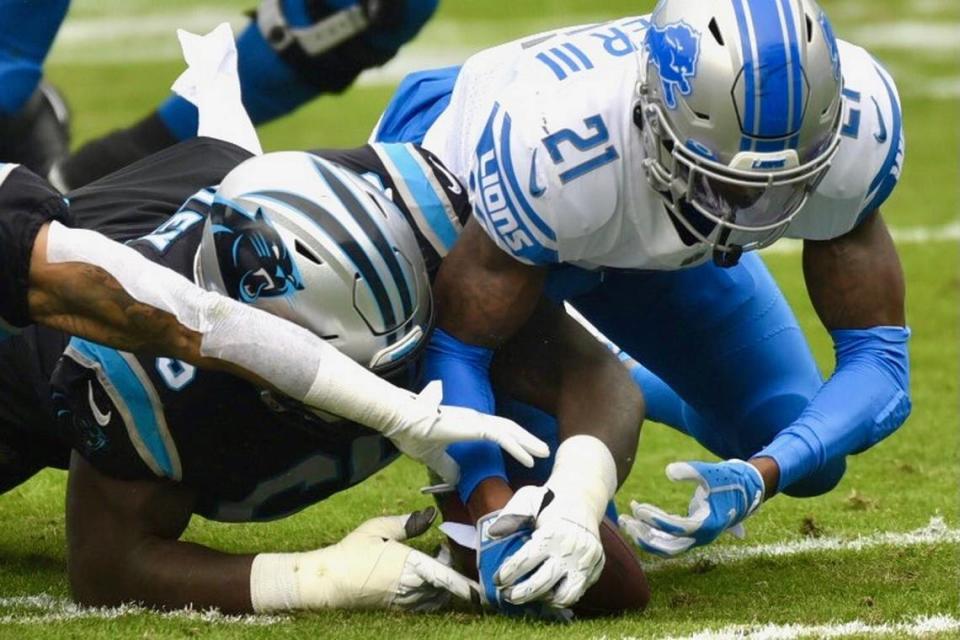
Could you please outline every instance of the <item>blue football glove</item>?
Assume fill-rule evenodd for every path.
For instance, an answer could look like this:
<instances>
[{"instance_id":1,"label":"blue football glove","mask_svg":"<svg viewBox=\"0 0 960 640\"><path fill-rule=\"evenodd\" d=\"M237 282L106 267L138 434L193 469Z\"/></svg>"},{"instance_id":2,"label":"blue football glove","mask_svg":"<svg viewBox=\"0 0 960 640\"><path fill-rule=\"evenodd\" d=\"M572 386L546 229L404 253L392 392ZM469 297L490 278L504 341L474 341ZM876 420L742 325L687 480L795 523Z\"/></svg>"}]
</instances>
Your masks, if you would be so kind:
<instances>
[{"instance_id":1,"label":"blue football glove","mask_svg":"<svg viewBox=\"0 0 960 640\"><path fill-rule=\"evenodd\" d=\"M669 514L654 505L631 502L633 517L624 515L619 518L620 529L642 549L659 556L672 557L695 547L708 544L727 531L738 537L743 537L742 521L758 508L764 498L764 482L759 472L752 464L739 460L730 460L719 463L689 462L670 463L666 468L666 475L672 481L693 481L699 484L690 503L687 517Z\"/></svg>"},{"instance_id":2,"label":"blue football glove","mask_svg":"<svg viewBox=\"0 0 960 640\"><path fill-rule=\"evenodd\" d=\"M485 603L506 615L518 617L533 617L545 620L560 622L569 622L572 618L572 613L567 609L557 609L541 603L532 603L524 605L516 605L507 601L503 588L496 586L495 577L501 566L530 539L533 529L528 527L520 528L509 534L502 537L492 537L489 532L490 526L500 514L499 510L484 516L477 524L478 540L477 555L478 575Z\"/></svg>"}]
</instances>

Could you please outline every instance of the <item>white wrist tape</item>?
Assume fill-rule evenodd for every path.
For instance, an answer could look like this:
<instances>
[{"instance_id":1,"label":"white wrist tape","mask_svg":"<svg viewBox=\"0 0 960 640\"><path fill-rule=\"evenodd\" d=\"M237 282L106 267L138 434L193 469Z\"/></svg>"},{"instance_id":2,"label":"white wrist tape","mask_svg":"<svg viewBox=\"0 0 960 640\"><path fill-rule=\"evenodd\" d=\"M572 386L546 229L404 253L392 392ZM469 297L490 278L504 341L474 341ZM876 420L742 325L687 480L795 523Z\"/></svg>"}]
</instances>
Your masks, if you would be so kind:
<instances>
[{"instance_id":1,"label":"white wrist tape","mask_svg":"<svg viewBox=\"0 0 960 640\"><path fill-rule=\"evenodd\" d=\"M394 540L362 532L362 527L349 535L338 544L309 552L281 554L271 553L256 555L251 568L250 593L253 610L258 613L298 610L337 609L381 609L389 607L394 603L405 567L412 549Z\"/></svg>"},{"instance_id":2,"label":"white wrist tape","mask_svg":"<svg viewBox=\"0 0 960 640\"><path fill-rule=\"evenodd\" d=\"M596 518L597 524L602 520L608 504L615 494L617 487L617 469L612 455L606 445L594 436L586 435L576 435L564 441L558 448L553 469L546 485L558 495L563 496L576 495Z\"/></svg>"},{"instance_id":3,"label":"white wrist tape","mask_svg":"<svg viewBox=\"0 0 960 640\"><path fill-rule=\"evenodd\" d=\"M250 591L252 607L255 613L264 613L276 611L288 611L300 609L302 601L297 580L298 553L266 553L255 556L251 569L250 584Z\"/></svg>"},{"instance_id":4,"label":"white wrist tape","mask_svg":"<svg viewBox=\"0 0 960 640\"><path fill-rule=\"evenodd\" d=\"M187 329L201 334L201 354L239 367L268 382L283 393L310 406L353 420L380 431L390 431L405 420L405 408L414 406L414 395L379 378L306 329L273 315L212 292L205 291L174 271L152 262L130 247L114 242L93 231L68 228L53 221L48 234L47 260L52 263L79 262L99 267L112 276L133 299L172 315Z\"/></svg>"}]
</instances>

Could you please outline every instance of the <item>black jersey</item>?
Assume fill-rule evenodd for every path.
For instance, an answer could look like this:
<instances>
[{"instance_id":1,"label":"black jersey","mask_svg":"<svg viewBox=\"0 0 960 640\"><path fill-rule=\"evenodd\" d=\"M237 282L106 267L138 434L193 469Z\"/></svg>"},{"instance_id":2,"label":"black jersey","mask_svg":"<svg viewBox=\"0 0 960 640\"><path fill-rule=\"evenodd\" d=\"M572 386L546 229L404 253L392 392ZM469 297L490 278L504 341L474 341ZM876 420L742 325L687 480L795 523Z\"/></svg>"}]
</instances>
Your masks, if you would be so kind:
<instances>
[{"instance_id":1,"label":"black jersey","mask_svg":"<svg viewBox=\"0 0 960 640\"><path fill-rule=\"evenodd\" d=\"M70 214L65 200L52 185L27 169L15 164L0 163L0 339L31 323L27 299L28 281L31 254L37 234L43 225L54 220L70 225Z\"/></svg>"},{"instance_id":2,"label":"black jersey","mask_svg":"<svg viewBox=\"0 0 960 640\"><path fill-rule=\"evenodd\" d=\"M360 425L337 419L326 420L306 413L236 377L197 368L170 358L137 356L75 338L69 344L51 382L53 403L63 438L99 470L111 476L128 479L164 478L181 483L198 493L197 512L212 519L228 521L266 520L288 515L363 480L399 455L389 440ZM112 189L125 197L113 197L102 181L71 194L75 216L81 225L109 229L112 236L122 238L155 225L165 206L170 207L161 225L127 243L149 258L191 279L205 219L211 205L216 184L243 157L231 144L205 141L206 166L218 167L202 176L206 184L196 188L198 178L186 168L198 160L192 150L179 145L126 169L127 183L112 175ZM411 223L433 273L469 214L464 191L457 182L447 180L437 161L425 151L410 145L375 145L349 151L317 153L356 171L388 193ZM177 208L169 203L184 192L183 181L197 189ZM151 160L171 169L164 181ZM224 156L214 161L220 148Z\"/></svg>"}]
</instances>

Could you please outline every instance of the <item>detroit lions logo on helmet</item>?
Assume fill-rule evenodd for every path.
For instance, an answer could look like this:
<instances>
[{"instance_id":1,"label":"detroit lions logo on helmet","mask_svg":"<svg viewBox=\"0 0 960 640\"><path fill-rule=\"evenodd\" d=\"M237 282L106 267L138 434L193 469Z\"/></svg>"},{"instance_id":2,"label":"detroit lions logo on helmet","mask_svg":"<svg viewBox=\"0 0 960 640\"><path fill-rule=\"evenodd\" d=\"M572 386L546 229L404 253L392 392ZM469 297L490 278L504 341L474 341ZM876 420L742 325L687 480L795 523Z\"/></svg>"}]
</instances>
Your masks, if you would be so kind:
<instances>
[{"instance_id":1,"label":"detroit lions logo on helmet","mask_svg":"<svg viewBox=\"0 0 960 640\"><path fill-rule=\"evenodd\" d=\"M251 215L224 202L215 202L211 212L215 242L221 271L228 295L245 303L252 303L261 298L288 296L304 288L300 274L286 246L276 230L259 208Z\"/></svg>"},{"instance_id":2,"label":"detroit lions logo on helmet","mask_svg":"<svg viewBox=\"0 0 960 640\"><path fill-rule=\"evenodd\" d=\"M690 80L696 76L700 47L700 34L684 21L679 21L659 27L651 25L646 34L644 45L653 63L657 68L661 79L665 105L672 110L677 107L676 90L683 95L691 95L693 88Z\"/></svg>"}]
</instances>

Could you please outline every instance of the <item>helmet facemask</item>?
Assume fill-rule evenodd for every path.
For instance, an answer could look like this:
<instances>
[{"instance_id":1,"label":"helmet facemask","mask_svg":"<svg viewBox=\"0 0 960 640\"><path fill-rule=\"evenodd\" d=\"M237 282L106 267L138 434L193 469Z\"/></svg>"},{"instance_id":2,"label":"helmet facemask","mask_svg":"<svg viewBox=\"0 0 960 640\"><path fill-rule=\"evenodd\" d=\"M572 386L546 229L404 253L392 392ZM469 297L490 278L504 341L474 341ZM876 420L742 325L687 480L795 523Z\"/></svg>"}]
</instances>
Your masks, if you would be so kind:
<instances>
[{"instance_id":1,"label":"helmet facemask","mask_svg":"<svg viewBox=\"0 0 960 640\"><path fill-rule=\"evenodd\" d=\"M641 102L643 135L647 154L643 164L647 179L653 189L663 197L666 207L696 239L711 246L718 253L740 253L764 248L779 239L825 175L840 144L839 135L833 136L824 152L814 160L803 165L776 171L751 171L733 168L705 158L680 142L665 118L659 104ZM767 161L789 165L790 159L778 158ZM705 220L691 220L691 209ZM758 161L750 155L749 162Z\"/></svg>"},{"instance_id":2,"label":"helmet facemask","mask_svg":"<svg viewBox=\"0 0 960 640\"><path fill-rule=\"evenodd\" d=\"M643 166L648 185L661 196L685 243L699 241L713 248L715 261L725 266L734 265L742 252L765 248L781 237L825 176L840 145L842 106L839 77L835 78L831 56L824 52L808 54L813 71L825 72L830 76L811 90L803 65L790 78L801 76L804 104L793 113L792 128L783 123L777 138L752 137L745 131L738 97L743 93L743 76L733 18L715 5L716 17L696 2L681 0L659 4L646 41L639 48L640 77L634 119L641 130L645 153ZM814 11L815 4L801 0L798 11ZM808 32L811 43L822 45L816 33Z\"/></svg>"}]
</instances>

